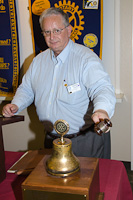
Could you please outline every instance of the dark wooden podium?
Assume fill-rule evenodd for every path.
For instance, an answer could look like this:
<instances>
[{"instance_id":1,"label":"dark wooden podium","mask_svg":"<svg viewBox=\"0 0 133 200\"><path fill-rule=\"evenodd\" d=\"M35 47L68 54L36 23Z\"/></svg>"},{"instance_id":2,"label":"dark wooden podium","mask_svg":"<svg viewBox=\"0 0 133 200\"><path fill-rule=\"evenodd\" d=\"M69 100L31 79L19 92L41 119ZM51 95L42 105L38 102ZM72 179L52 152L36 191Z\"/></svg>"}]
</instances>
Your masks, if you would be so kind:
<instances>
[{"instance_id":1,"label":"dark wooden podium","mask_svg":"<svg viewBox=\"0 0 133 200\"><path fill-rule=\"evenodd\" d=\"M80 171L68 177L60 178L62 177L53 176L48 174L45 169L45 164L48 157L48 155L46 155L39 163L37 166L26 179L22 184L23 198L25 200L30 200L28 199L37 200L43 199L52 200L57 200L55 199L62 200L100 200L104 199L100 197L99 175L99 159L95 158L91 158L79 157L80 165Z\"/></svg>"},{"instance_id":2,"label":"dark wooden podium","mask_svg":"<svg viewBox=\"0 0 133 200\"><path fill-rule=\"evenodd\" d=\"M13 116L15 117L8 118L4 117L0 117L0 182L2 182L6 177L5 163L5 159L4 148L3 139L2 126L8 124L17 122L22 121L24 121L24 116Z\"/></svg>"}]
</instances>

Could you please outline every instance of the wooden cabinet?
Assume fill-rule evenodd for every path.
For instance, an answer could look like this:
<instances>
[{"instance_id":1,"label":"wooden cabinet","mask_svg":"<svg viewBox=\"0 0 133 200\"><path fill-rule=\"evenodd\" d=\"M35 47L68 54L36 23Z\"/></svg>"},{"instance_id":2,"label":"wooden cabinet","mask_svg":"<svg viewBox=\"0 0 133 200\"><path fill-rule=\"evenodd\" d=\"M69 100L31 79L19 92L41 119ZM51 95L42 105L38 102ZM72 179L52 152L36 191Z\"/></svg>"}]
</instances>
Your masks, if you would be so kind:
<instances>
[{"instance_id":1,"label":"wooden cabinet","mask_svg":"<svg viewBox=\"0 0 133 200\"><path fill-rule=\"evenodd\" d=\"M80 171L73 174L73 175L66 177L63 178L51 175L46 172L45 167L46 160L48 159L48 155L46 155L39 163L37 166L26 179L22 184L23 198L25 200L30 200L28 199L37 200L43 199L52 200L57 200L55 199L62 200L94 200L103 199L100 196L99 175L99 159L97 158L93 158L79 157L80 163Z\"/></svg>"}]
</instances>

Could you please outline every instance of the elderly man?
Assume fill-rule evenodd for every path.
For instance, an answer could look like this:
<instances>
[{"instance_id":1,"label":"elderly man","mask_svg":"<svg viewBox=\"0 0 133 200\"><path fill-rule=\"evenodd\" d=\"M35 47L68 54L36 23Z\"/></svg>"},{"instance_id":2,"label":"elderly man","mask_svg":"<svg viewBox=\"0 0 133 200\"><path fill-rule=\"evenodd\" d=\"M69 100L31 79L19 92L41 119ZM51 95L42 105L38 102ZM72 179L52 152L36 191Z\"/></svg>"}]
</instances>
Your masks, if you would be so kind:
<instances>
[{"instance_id":1,"label":"elderly man","mask_svg":"<svg viewBox=\"0 0 133 200\"><path fill-rule=\"evenodd\" d=\"M52 142L57 136L57 134L53 128L53 125L59 118L67 121L70 127L67 137L72 139L72 150L76 156L84 156L106 158L110 158L110 133L102 134L102 136L97 135L93 130L93 124L105 118L109 119L113 116L114 112L116 99L115 98L114 89L110 81L109 75L104 70L102 62L97 55L85 46L74 43L70 38L71 32L68 15L58 8L49 8L42 13L40 17L40 24L46 43L49 48L35 57L27 72L24 76L22 82L17 91L11 103L3 107L3 116L10 117L26 108L34 101L39 119L43 122L46 131L45 146L47 148L52 148ZM93 111L91 117L89 114L89 105L91 101L93 104ZM90 118L93 122L92 126L90 124Z\"/></svg>"}]
</instances>

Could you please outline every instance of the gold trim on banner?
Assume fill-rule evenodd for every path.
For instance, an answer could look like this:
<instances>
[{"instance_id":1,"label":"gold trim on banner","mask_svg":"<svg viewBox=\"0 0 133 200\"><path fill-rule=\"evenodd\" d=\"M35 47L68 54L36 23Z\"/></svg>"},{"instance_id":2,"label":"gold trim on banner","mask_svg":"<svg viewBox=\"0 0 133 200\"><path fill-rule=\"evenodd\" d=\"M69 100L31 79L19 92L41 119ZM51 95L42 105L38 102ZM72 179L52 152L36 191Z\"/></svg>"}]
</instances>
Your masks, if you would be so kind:
<instances>
[{"instance_id":1,"label":"gold trim on banner","mask_svg":"<svg viewBox=\"0 0 133 200\"><path fill-rule=\"evenodd\" d=\"M14 1L9 0L8 3L9 1L9 6L10 20L11 32L12 42L12 46L13 62L13 82L12 84L13 90L14 95L18 86L18 80L19 72L18 65L19 67L18 52L17 36L16 24L16 20L14 11L15 11Z\"/></svg>"},{"instance_id":2,"label":"gold trim on banner","mask_svg":"<svg viewBox=\"0 0 133 200\"><path fill-rule=\"evenodd\" d=\"M30 19L30 23L32 35L33 49L34 55L35 53L35 45L34 34L33 27L32 14L31 1L32 0L29 0L29 7Z\"/></svg>"}]
</instances>

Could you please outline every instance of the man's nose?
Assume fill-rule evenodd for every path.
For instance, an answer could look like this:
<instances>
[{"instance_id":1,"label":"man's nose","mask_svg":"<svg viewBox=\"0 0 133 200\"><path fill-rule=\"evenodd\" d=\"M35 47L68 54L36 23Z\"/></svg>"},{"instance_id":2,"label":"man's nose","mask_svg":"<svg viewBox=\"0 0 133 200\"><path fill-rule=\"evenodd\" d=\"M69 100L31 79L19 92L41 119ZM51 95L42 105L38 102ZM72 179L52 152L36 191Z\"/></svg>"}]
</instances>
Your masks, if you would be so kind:
<instances>
[{"instance_id":1,"label":"man's nose","mask_svg":"<svg viewBox=\"0 0 133 200\"><path fill-rule=\"evenodd\" d=\"M54 34L52 30L50 33L50 39L53 39L54 38Z\"/></svg>"}]
</instances>

